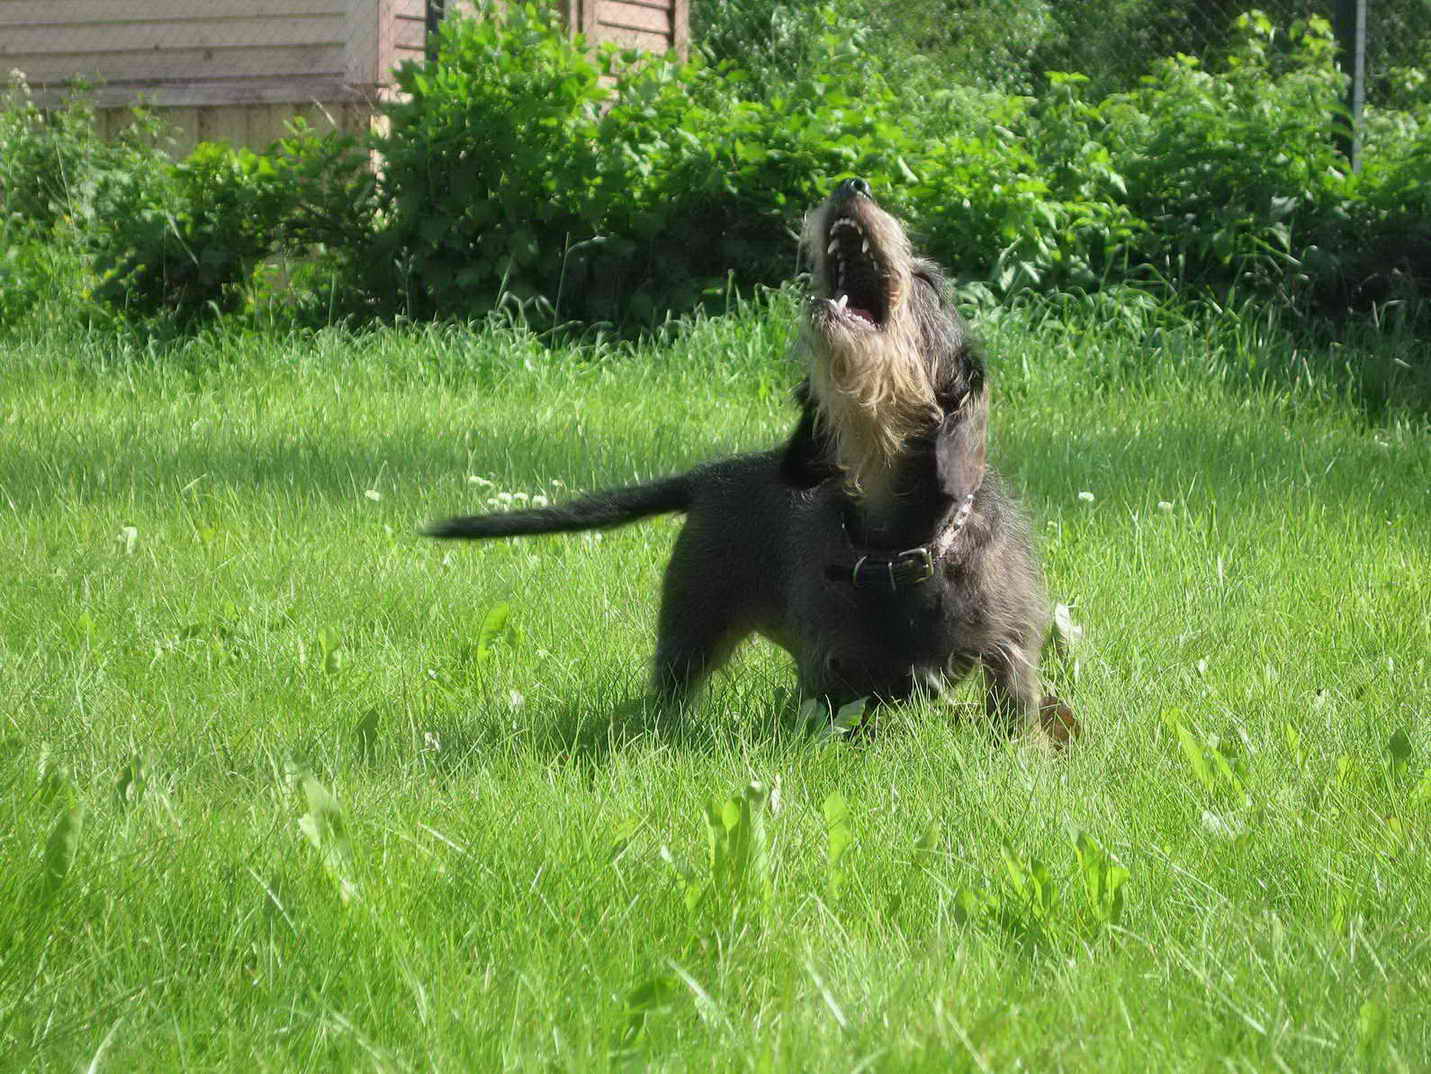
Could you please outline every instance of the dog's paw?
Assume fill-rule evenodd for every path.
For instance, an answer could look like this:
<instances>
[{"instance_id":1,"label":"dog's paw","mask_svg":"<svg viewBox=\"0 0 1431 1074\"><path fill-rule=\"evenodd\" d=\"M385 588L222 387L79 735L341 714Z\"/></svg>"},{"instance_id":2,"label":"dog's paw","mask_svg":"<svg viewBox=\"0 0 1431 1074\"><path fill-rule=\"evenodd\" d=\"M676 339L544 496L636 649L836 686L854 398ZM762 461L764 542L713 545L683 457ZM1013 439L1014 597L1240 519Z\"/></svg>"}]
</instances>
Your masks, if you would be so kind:
<instances>
[{"instance_id":1,"label":"dog's paw","mask_svg":"<svg viewBox=\"0 0 1431 1074\"><path fill-rule=\"evenodd\" d=\"M1055 749L1063 749L1072 744L1074 740L1082 735L1082 728L1073 711L1067 704L1055 696L1046 695L1040 705L1039 714L1039 728L1042 734Z\"/></svg>"}]
</instances>

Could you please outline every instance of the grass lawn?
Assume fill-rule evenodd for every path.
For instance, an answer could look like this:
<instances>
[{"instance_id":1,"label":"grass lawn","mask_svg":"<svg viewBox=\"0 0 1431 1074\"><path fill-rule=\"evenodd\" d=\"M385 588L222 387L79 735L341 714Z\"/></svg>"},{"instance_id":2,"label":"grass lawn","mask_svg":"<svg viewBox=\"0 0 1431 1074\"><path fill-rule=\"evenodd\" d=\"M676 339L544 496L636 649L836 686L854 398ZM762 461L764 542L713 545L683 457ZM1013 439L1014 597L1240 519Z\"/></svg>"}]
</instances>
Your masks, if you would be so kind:
<instances>
[{"instance_id":1,"label":"grass lawn","mask_svg":"<svg viewBox=\"0 0 1431 1074\"><path fill-rule=\"evenodd\" d=\"M833 741L801 724L784 655L752 645L685 722L662 721L640 706L660 577L677 519L596 535L457 546L414 537L415 525L506 493L555 497L774 442L789 425L786 303L703 324L643 351L545 349L516 329L399 330L286 338L228 330L160 355L93 338L10 340L0 363L0 1070L46 1070L1425 1071L1431 1064L1431 733L1431 436L1424 419L1368 408L1329 387L1330 356L1297 352L1273 330L1231 315L1198 322L1011 314L988 323L996 388L993 455L1037 520L1052 598L1070 606L1085 638L1047 670L1085 722L1086 738L1061 758L988 737L971 689L951 713L916 707L886 714L870 742Z\"/></svg>"}]
</instances>

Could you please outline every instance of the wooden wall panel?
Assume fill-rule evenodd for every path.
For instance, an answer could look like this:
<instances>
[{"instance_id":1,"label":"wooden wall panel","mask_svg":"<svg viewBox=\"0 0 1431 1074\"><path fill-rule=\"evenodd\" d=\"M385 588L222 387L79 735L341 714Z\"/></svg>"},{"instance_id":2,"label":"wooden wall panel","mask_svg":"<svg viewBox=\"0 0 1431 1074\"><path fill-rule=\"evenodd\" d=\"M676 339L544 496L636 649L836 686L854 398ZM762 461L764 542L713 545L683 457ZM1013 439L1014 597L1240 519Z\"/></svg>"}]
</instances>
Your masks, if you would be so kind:
<instances>
[{"instance_id":1,"label":"wooden wall panel","mask_svg":"<svg viewBox=\"0 0 1431 1074\"><path fill-rule=\"evenodd\" d=\"M19 26L32 24L69 25L90 25L161 21L175 23L237 17L255 19L325 16L342 17L348 8L347 0L0 0L0 25Z\"/></svg>"},{"instance_id":2,"label":"wooden wall panel","mask_svg":"<svg viewBox=\"0 0 1431 1074\"><path fill-rule=\"evenodd\" d=\"M215 50L215 65L222 66L223 57L233 48L303 45L342 45L345 37L342 18L323 16L277 20L242 18L219 19L193 19L173 22L143 21L79 24L6 25L0 33L0 58L15 55L75 55L144 51L156 67L165 62L168 53L197 48Z\"/></svg>"},{"instance_id":3,"label":"wooden wall panel","mask_svg":"<svg viewBox=\"0 0 1431 1074\"><path fill-rule=\"evenodd\" d=\"M351 0L121 0L0 0L0 68L19 68L37 88L59 85L78 77L105 84L205 82L286 76L342 78L344 70L344 50L352 35L345 11Z\"/></svg>"},{"instance_id":4,"label":"wooden wall panel","mask_svg":"<svg viewBox=\"0 0 1431 1074\"><path fill-rule=\"evenodd\" d=\"M629 2L625 0L601 0L597 7L599 25L650 32L669 38L671 17L670 9L663 4Z\"/></svg>"},{"instance_id":5,"label":"wooden wall panel","mask_svg":"<svg viewBox=\"0 0 1431 1074\"><path fill-rule=\"evenodd\" d=\"M58 85L79 77L110 84L121 83L172 84L182 82L212 82L224 79L293 78L312 78L317 74L328 74L335 82L343 68L343 48L338 45L313 45L297 46L275 44L222 50L198 48L129 52L69 53L17 56L0 54L0 66L20 68L34 85Z\"/></svg>"},{"instance_id":6,"label":"wooden wall panel","mask_svg":"<svg viewBox=\"0 0 1431 1074\"><path fill-rule=\"evenodd\" d=\"M313 102L305 104L284 103L249 105L219 105L191 108L158 109L159 118L170 125L170 131L175 140L174 151L187 154L199 141L220 141L261 149L288 134L288 127L295 116L300 116L314 129L320 132L337 129L358 133L366 129L371 114L368 106L354 103L334 105ZM107 137L114 137L132 121L132 111L126 107L99 110L100 131Z\"/></svg>"},{"instance_id":7,"label":"wooden wall panel","mask_svg":"<svg viewBox=\"0 0 1431 1074\"><path fill-rule=\"evenodd\" d=\"M575 29L586 35L592 42L613 42L623 46L664 53L673 49L685 57L688 40L688 0L566 0L567 22Z\"/></svg>"},{"instance_id":8,"label":"wooden wall panel","mask_svg":"<svg viewBox=\"0 0 1431 1074\"><path fill-rule=\"evenodd\" d=\"M659 53L664 53L670 49L670 41L668 35L614 26L607 24L599 24L594 36L596 40L603 42L612 42L624 47Z\"/></svg>"},{"instance_id":9,"label":"wooden wall panel","mask_svg":"<svg viewBox=\"0 0 1431 1074\"><path fill-rule=\"evenodd\" d=\"M308 113L313 127L359 131L375 125L377 103L392 94L391 70L402 61L423 59L426 47L426 0L0 0L0 72L17 67L27 75L41 104L55 103L77 76L91 81L103 131L112 135L130 121L128 106L140 98L173 124L184 150L201 140L221 140L261 147L284 134L286 123L294 114ZM609 41L650 51L687 50L689 0L556 0L570 27L596 42ZM457 10L464 0L448 0L449 10Z\"/></svg>"},{"instance_id":10,"label":"wooden wall panel","mask_svg":"<svg viewBox=\"0 0 1431 1074\"><path fill-rule=\"evenodd\" d=\"M392 17L393 21L392 66L411 60L418 61L425 59L427 42L426 23L426 0L393 0Z\"/></svg>"}]
</instances>

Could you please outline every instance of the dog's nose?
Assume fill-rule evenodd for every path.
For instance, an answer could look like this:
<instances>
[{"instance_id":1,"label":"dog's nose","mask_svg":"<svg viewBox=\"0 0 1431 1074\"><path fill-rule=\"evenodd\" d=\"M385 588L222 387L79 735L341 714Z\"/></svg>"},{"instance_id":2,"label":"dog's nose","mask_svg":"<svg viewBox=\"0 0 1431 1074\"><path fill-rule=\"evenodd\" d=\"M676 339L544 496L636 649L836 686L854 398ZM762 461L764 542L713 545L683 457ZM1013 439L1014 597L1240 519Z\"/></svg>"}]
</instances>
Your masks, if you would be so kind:
<instances>
[{"instance_id":1,"label":"dog's nose","mask_svg":"<svg viewBox=\"0 0 1431 1074\"><path fill-rule=\"evenodd\" d=\"M868 198L872 196L870 185L863 178L850 178L841 182L836 189L835 195L838 200L846 200L856 196L860 196Z\"/></svg>"}]
</instances>

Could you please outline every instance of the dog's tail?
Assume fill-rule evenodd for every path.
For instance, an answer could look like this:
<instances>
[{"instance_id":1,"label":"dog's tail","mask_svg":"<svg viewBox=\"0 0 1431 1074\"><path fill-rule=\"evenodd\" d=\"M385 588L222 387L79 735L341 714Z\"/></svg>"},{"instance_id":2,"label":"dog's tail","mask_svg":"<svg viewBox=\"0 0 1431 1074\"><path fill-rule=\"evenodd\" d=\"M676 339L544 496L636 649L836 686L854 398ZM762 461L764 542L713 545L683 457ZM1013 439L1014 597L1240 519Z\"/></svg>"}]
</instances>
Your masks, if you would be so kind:
<instances>
[{"instance_id":1,"label":"dog's tail","mask_svg":"<svg viewBox=\"0 0 1431 1074\"><path fill-rule=\"evenodd\" d=\"M688 510L691 501L692 483L688 474L634 486L598 492L566 503L540 508L452 518L429 524L420 531L430 537L474 539L602 529L630 523L653 515Z\"/></svg>"}]
</instances>

